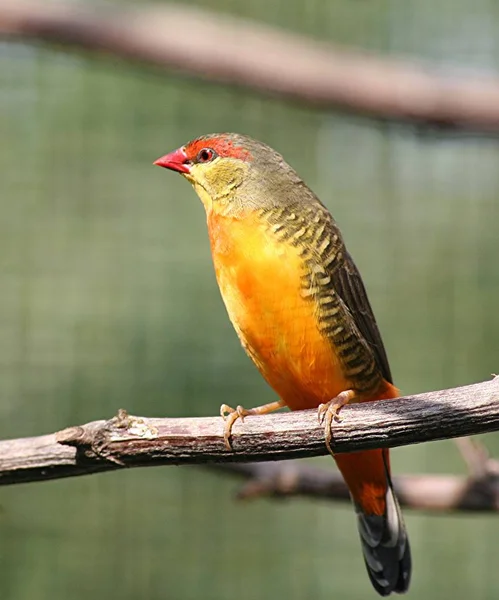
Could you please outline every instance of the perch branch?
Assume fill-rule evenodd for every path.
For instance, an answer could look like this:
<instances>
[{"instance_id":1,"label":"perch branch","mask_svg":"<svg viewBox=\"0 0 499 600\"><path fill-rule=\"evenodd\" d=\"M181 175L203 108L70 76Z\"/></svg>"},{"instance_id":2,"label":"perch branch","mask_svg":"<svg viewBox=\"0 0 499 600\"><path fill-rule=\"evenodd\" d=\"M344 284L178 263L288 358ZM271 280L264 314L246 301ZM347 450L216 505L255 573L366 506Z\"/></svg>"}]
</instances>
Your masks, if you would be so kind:
<instances>
[{"instance_id":1,"label":"perch branch","mask_svg":"<svg viewBox=\"0 0 499 600\"><path fill-rule=\"evenodd\" d=\"M223 439L223 424L220 417L175 419L132 417L122 410L110 421L97 421L63 430L55 434L0 442L0 484L9 484L87 474L126 467L174 464L203 464L217 462L241 462L289 459L327 454L322 426L318 423L316 410L245 418L244 424L237 420L233 429L233 452L226 451ZM342 421L334 424L333 450L338 453L384 447L392 447L499 430L499 377L489 381L462 387L388 400L348 406L342 409Z\"/></svg>"},{"instance_id":2,"label":"perch branch","mask_svg":"<svg viewBox=\"0 0 499 600\"><path fill-rule=\"evenodd\" d=\"M336 107L366 116L382 119L491 133L499 132L499 79L475 77L467 80L433 73L415 64L345 49L259 24L198 9L175 5L142 5L137 8L90 6L52 0L3 0L0 4L0 35L14 39L27 39L95 52L221 83L244 87L265 94L326 108Z\"/></svg>"}]
</instances>

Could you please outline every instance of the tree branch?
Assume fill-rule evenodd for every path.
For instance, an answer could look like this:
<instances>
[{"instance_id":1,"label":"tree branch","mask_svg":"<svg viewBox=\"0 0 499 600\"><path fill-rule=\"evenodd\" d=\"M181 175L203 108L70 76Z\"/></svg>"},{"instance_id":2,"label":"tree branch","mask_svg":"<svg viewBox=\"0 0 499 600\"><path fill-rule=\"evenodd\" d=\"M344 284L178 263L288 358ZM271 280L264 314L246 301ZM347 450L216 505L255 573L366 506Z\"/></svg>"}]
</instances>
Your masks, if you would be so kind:
<instances>
[{"instance_id":1,"label":"tree branch","mask_svg":"<svg viewBox=\"0 0 499 600\"><path fill-rule=\"evenodd\" d=\"M22 39L26 38L100 53L166 69L220 83L235 85L320 107L336 107L375 118L491 133L499 132L499 81L495 78L477 78L465 80L436 75L413 64L359 52L349 51L255 23L196 9L173 5L107 8L47 0L43 2L28 0L3 0L0 6L0 35ZM209 46L210 51L206 53L206 40L218 40Z\"/></svg>"},{"instance_id":2,"label":"tree branch","mask_svg":"<svg viewBox=\"0 0 499 600\"><path fill-rule=\"evenodd\" d=\"M400 504L407 508L436 512L466 511L483 512L499 512L499 461L488 459L483 463L481 475L471 473L469 477L462 477L451 475L399 475L392 478ZM339 471L332 469L322 469L297 461L269 463L227 464L212 465L211 468L241 477L248 480L237 493L237 499L250 500L261 497L286 498L297 496L318 499L350 501L349 491Z\"/></svg>"},{"instance_id":3,"label":"tree branch","mask_svg":"<svg viewBox=\"0 0 499 600\"><path fill-rule=\"evenodd\" d=\"M55 434L0 442L0 485L80 475L126 467L153 466L171 464L203 464L217 462L242 462L286 459L327 454L323 428L317 421L317 412L313 410L245 418L244 424L237 420L233 429L233 452L226 451L223 440L223 424L220 417L180 419L131 417L123 410L110 421L97 421L64 430ZM499 429L499 377L490 381L458 388L432 392L390 400L345 406L341 411L342 421L333 425L334 439L333 448L336 453L404 445L487 432Z\"/></svg>"}]
</instances>

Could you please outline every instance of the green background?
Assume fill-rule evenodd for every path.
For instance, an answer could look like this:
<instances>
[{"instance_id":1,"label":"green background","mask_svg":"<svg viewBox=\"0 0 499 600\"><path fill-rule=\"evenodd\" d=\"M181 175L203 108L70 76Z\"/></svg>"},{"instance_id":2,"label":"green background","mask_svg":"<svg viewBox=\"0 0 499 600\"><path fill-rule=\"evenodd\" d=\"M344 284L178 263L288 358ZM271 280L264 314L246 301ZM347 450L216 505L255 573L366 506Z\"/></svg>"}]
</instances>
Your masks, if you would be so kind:
<instances>
[{"instance_id":1,"label":"green background","mask_svg":"<svg viewBox=\"0 0 499 600\"><path fill-rule=\"evenodd\" d=\"M240 91L54 49L1 42L0 59L0 439L36 435L115 414L120 406L137 415L170 416L215 415L221 402L253 406L275 398L242 351L222 306L212 269L202 207L189 185L179 177L151 166L153 159L203 133L234 130L260 138L281 151L334 213L366 282L399 388L410 393L481 381L498 371L499 310L498 230L499 148L495 141L470 136L442 135L293 106ZM365 573L351 506L306 500L234 502L239 481L195 467L147 469L0 489L0 596L1 600L106 599L230 600L375 597ZM319 38L416 60L450 74L490 73L499 70L499 5L491 1L255 0L251 2L212 0L195 4L253 18ZM413 598L496 599L499 593L499 524L496 516L430 515L405 510L414 556ZM465 466L451 441L399 449L392 454L395 472L465 473ZM499 454L497 434L484 439L492 453ZM314 463L335 468L326 457Z\"/></svg>"}]
</instances>

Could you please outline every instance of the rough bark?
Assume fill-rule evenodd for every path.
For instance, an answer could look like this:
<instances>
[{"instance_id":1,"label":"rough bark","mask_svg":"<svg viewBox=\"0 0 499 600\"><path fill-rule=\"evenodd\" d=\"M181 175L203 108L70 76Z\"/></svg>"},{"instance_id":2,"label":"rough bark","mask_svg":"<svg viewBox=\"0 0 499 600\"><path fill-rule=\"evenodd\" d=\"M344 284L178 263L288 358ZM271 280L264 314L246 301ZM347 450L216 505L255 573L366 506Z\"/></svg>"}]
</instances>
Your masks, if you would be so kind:
<instances>
[{"instance_id":1,"label":"rough bark","mask_svg":"<svg viewBox=\"0 0 499 600\"><path fill-rule=\"evenodd\" d=\"M179 419L134 417L123 411L109 421L102 420L66 429L54 434L0 442L0 485L73 476L126 467L151 466L171 464L203 464L217 462L252 462L326 455L323 427L318 423L316 410L251 417L246 417L244 423L237 421L233 427L232 452L225 448L223 437L223 423L220 417ZM337 453L384 447L393 447L447 438L452 438L499 430L499 377L490 381L452 389L431 392L397 399L346 406L341 410L341 422L333 424L333 450Z\"/></svg>"}]
</instances>

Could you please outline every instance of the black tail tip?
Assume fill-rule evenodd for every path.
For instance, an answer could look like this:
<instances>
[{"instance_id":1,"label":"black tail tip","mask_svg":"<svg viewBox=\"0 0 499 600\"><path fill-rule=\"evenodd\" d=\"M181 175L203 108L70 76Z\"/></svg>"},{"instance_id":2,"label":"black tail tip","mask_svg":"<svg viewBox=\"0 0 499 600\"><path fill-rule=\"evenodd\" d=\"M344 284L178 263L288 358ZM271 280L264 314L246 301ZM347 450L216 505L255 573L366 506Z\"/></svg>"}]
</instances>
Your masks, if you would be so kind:
<instances>
[{"instance_id":1,"label":"black tail tip","mask_svg":"<svg viewBox=\"0 0 499 600\"><path fill-rule=\"evenodd\" d=\"M409 589L411 577L412 565L410 548L406 539L405 550L403 556L396 564L396 568L391 571L391 573L375 572L366 561L366 567L371 582L374 588L379 595L384 597L394 593L401 594L406 593Z\"/></svg>"}]
</instances>

